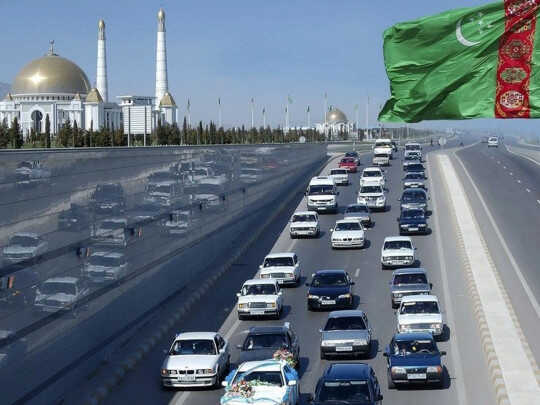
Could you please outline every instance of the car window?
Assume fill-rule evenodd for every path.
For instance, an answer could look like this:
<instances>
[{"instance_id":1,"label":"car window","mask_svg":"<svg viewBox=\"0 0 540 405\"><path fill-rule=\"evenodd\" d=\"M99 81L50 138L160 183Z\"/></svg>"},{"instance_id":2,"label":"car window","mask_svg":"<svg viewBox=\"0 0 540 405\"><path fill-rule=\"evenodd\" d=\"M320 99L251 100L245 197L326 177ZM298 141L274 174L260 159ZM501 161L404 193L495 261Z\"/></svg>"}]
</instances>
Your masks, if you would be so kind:
<instances>
[{"instance_id":1,"label":"car window","mask_svg":"<svg viewBox=\"0 0 540 405\"><path fill-rule=\"evenodd\" d=\"M345 317L337 317L329 318L324 328L325 331L346 330L362 330L366 329L366 322L362 316L349 316Z\"/></svg>"},{"instance_id":2,"label":"car window","mask_svg":"<svg viewBox=\"0 0 540 405\"><path fill-rule=\"evenodd\" d=\"M436 353L438 350L434 341L429 339L424 339L422 340L412 340L396 341L392 342L390 347L392 355L409 355L418 353L419 354L423 353L428 354Z\"/></svg>"},{"instance_id":3,"label":"car window","mask_svg":"<svg viewBox=\"0 0 540 405\"><path fill-rule=\"evenodd\" d=\"M336 224L335 231L349 231L362 230L362 228L359 222L342 222L344 223L340 223Z\"/></svg>"},{"instance_id":4,"label":"car window","mask_svg":"<svg viewBox=\"0 0 540 405\"><path fill-rule=\"evenodd\" d=\"M273 257L271 258L266 258L264 262L264 267L288 266L292 266L294 265L293 258L291 257Z\"/></svg>"},{"instance_id":5,"label":"car window","mask_svg":"<svg viewBox=\"0 0 540 405\"><path fill-rule=\"evenodd\" d=\"M242 289L242 296L257 295L273 295L278 294L276 290L275 285L271 284L251 284L245 285Z\"/></svg>"},{"instance_id":6,"label":"car window","mask_svg":"<svg viewBox=\"0 0 540 405\"><path fill-rule=\"evenodd\" d=\"M316 400L321 402L330 401L362 403L367 403L371 400L371 396L367 380L359 380L354 381L326 381L322 383L316 396Z\"/></svg>"},{"instance_id":7,"label":"car window","mask_svg":"<svg viewBox=\"0 0 540 405\"><path fill-rule=\"evenodd\" d=\"M334 273L328 273L326 274L319 274L314 277L312 284L313 287L319 287L340 286L347 286L349 283L346 275L338 273L332 274Z\"/></svg>"},{"instance_id":8,"label":"car window","mask_svg":"<svg viewBox=\"0 0 540 405\"><path fill-rule=\"evenodd\" d=\"M316 222L316 217L313 215L308 214L304 214L298 215L300 214L295 214L294 216L293 214L292 222Z\"/></svg>"},{"instance_id":9,"label":"car window","mask_svg":"<svg viewBox=\"0 0 540 405\"><path fill-rule=\"evenodd\" d=\"M384 245L383 249L394 249L398 250L403 249L412 249L412 243L409 241L401 241L397 240L399 241L388 241L384 243Z\"/></svg>"},{"instance_id":10,"label":"car window","mask_svg":"<svg viewBox=\"0 0 540 405\"><path fill-rule=\"evenodd\" d=\"M380 186L362 186L359 193L361 194L368 193L375 193L382 194L383 192L382 187Z\"/></svg>"},{"instance_id":11,"label":"car window","mask_svg":"<svg viewBox=\"0 0 540 405\"><path fill-rule=\"evenodd\" d=\"M184 340L179 340L174 343L170 353L172 355L215 355L216 351L215 342L209 339L186 339Z\"/></svg>"},{"instance_id":12,"label":"car window","mask_svg":"<svg viewBox=\"0 0 540 405\"><path fill-rule=\"evenodd\" d=\"M394 278L393 283L394 285L415 284L427 284L427 278L425 274L423 273L415 273L417 274L411 273L413 274L397 274Z\"/></svg>"},{"instance_id":13,"label":"car window","mask_svg":"<svg viewBox=\"0 0 540 405\"><path fill-rule=\"evenodd\" d=\"M245 341L243 345L243 350L247 351L252 350L264 349L271 348L279 349L284 347L289 349L289 343L288 338L286 334L278 333L268 333L266 334L251 334L247 336Z\"/></svg>"},{"instance_id":14,"label":"car window","mask_svg":"<svg viewBox=\"0 0 540 405\"><path fill-rule=\"evenodd\" d=\"M232 384L235 384L241 381L249 382L254 381L266 384L264 385L278 386L280 387L284 385L281 371L254 371L245 373L238 371Z\"/></svg>"},{"instance_id":15,"label":"car window","mask_svg":"<svg viewBox=\"0 0 540 405\"><path fill-rule=\"evenodd\" d=\"M415 302L413 301L411 302L403 302L400 310L400 314L439 314L439 309L438 305L436 301L419 301Z\"/></svg>"}]
</instances>

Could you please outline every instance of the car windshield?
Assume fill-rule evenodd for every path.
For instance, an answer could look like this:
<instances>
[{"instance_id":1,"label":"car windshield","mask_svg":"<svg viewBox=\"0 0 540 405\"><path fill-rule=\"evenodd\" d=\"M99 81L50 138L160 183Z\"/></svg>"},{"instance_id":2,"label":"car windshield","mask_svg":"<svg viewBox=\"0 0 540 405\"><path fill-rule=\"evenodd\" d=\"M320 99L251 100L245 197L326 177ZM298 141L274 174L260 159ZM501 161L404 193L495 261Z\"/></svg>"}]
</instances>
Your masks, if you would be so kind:
<instances>
[{"instance_id":1,"label":"car windshield","mask_svg":"<svg viewBox=\"0 0 540 405\"><path fill-rule=\"evenodd\" d=\"M309 195L324 195L333 194L334 192L334 187L331 185L311 185L313 186L309 186Z\"/></svg>"},{"instance_id":2,"label":"car windshield","mask_svg":"<svg viewBox=\"0 0 540 405\"><path fill-rule=\"evenodd\" d=\"M292 222L316 222L316 218L314 215L304 214L296 214L298 215L294 215L292 219Z\"/></svg>"},{"instance_id":3,"label":"car windshield","mask_svg":"<svg viewBox=\"0 0 540 405\"><path fill-rule=\"evenodd\" d=\"M417 191L412 191L404 192L402 196L402 201L407 202L412 202L414 201L423 202L426 200L426 196L424 192L419 190Z\"/></svg>"},{"instance_id":4,"label":"car windshield","mask_svg":"<svg viewBox=\"0 0 540 405\"><path fill-rule=\"evenodd\" d=\"M240 170L241 174L252 175L257 175L259 173L258 169L250 168L244 168Z\"/></svg>"},{"instance_id":5,"label":"car windshield","mask_svg":"<svg viewBox=\"0 0 540 405\"><path fill-rule=\"evenodd\" d=\"M382 175L380 171L370 170L369 171L365 170L362 174L362 177L381 177Z\"/></svg>"},{"instance_id":6,"label":"car windshield","mask_svg":"<svg viewBox=\"0 0 540 405\"><path fill-rule=\"evenodd\" d=\"M29 247L33 247L37 246L39 242L38 239L28 236L18 235L14 235L10 240L10 245L16 246Z\"/></svg>"},{"instance_id":7,"label":"car windshield","mask_svg":"<svg viewBox=\"0 0 540 405\"><path fill-rule=\"evenodd\" d=\"M192 172L193 175L198 176L207 176L208 174L207 170L205 169L194 169Z\"/></svg>"},{"instance_id":8,"label":"car windshield","mask_svg":"<svg viewBox=\"0 0 540 405\"><path fill-rule=\"evenodd\" d=\"M416 302L413 301L409 302L403 302L400 310L400 314L438 314L439 310L438 305L436 301L420 301Z\"/></svg>"},{"instance_id":9,"label":"car windshield","mask_svg":"<svg viewBox=\"0 0 540 405\"><path fill-rule=\"evenodd\" d=\"M402 211L402 218L407 219L420 219L424 218L424 212L421 210L406 210Z\"/></svg>"},{"instance_id":10,"label":"car windshield","mask_svg":"<svg viewBox=\"0 0 540 405\"><path fill-rule=\"evenodd\" d=\"M292 257L272 257L270 258L266 258L264 262L264 267L270 267L289 266L294 266L294 262Z\"/></svg>"},{"instance_id":11,"label":"car windshield","mask_svg":"<svg viewBox=\"0 0 540 405\"><path fill-rule=\"evenodd\" d=\"M419 353L430 354L437 353L438 350L434 341L429 339L423 340L413 340L395 341L391 346L391 352L395 355L409 355Z\"/></svg>"},{"instance_id":12,"label":"car windshield","mask_svg":"<svg viewBox=\"0 0 540 405\"><path fill-rule=\"evenodd\" d=\"M250 350L254 350L274 348L278 349L285 347L289 347L287 338L285 334L277 333L269 333L267 334L252 334L247 337L243 345L243 350L249 351Z\"/></svg>"},{"instance_id":13,"label":"car windshield","mask_svg":"<svg viewBox=\"0 0 540 405\"><path fill-rule=\"evenodd\" d=\"M357 157L358 155L358 153L356 152L346 152L345 156L348 157Z\"/></svg>"},{"instance_id":14,"label":"car windshield","mask_svg":"<svg viewBox=\"0 0 540 405\"><path fill-rule=\"evenodd\" d=\"M411 273L413 274L397 274L394 278L393 283L394 285L415 284L427 284L427 279L425 274L423 273L415 273L417 274Z\"/></svg>"},{"instance_id":15,"label":"car windshield","mask_svg":"<svg viewBox=\"0 0 540 405\"><path fill-rule=\"evenodd\" d=\"M360 404L371 404L371 396L368 383L365 379L359 381L325 381L321 386L317 396L316 400L322 402L330 402L334 401L338 402Z\"/></svg>"},{"instance_id":16,"label":"car windshield","mask_svg":"<svg viewBox=\"0 0 540 405\"><path fill-rule=\"evenodd\" d=\"M361 316L344 316L342 317L337 317L329 318L324 328L325 331L346 330L362 330L366 329L366 326L364 320Z\"/></svg>"},{"instance_id":17,"label":"car windshield","mask_svg":"<svg viewBox=\"0 0 540 405\"><path fill-rule=\"evenodd\" d=\"M276 289L274 285L272 284L251 284L249 285L245 285L242 289L242 295L246 296L247 295L275 295L276 293Z\"/></svg>"},{"instance_id":18,"label":"car windshield","mask_svg":"<svg viewBox=\"0 0 540 405\"><path fill-rule=\"evenodd\" d=\"M348 173L347 170L343 169L332 169L330 174L333 175L344 175Z\"/></svg>"},{"instance_id":19,"label":"car windshield","mask_svg":"<svg viewBox=\"0 0 540 405\"><path fill-rule=\"evenodd\" d=\"M354 159L350 158L345 158L341 160L341 163L345 163L348 164L355 163Z\"/></svg>"},{"instance_id":20,"label":"car windshield","mask_svg":"<svg viewBox=\"0 0 540 405\"><path fill-rule=\"evenodd\" d=\"M409 173L405 176L405 180L411 180L424 179L424 175L420 173Z\"/></svg>"},{"instance_id":21,"label":"car windshield","mask_svg":"<svg viewBox=\"0 0 540 405\"><path fill-rule=\"evenodd\" d=\"M114 230L123 229L124 227L124 223L120 222L110 221L103 221L101 224L101 229L105 229Z\"/></svg>"},{"instance_id":22,"label":"car windshield","mask_svg":"<svg viewBox=\"0 0 540 405\"><path fill-rule=\"evenodd\" d=\"M167 184L168 185L162 185L150 184L149 186L148 184L147 191L150 193L159 193L170 194L171 192L171 185Z\"/></svg>"},{"instance_id":23,"label":"car windshield","mask_svg":"<svg viewBox=\"0 0 540 405\"><path fill-rule=\"evenodd\" d=\"M169 172L154 172L156 173L152 173L149 177L149 180L156 181L164 180L163 181L174 179L173 178L174 176Z\"/></svg>"},{"instance_id":24,"label":"car windshield","mask_svg":"<svg viewBox=\"0 0 540 405\"><path fill-rule=\"evenodd\" d=\"M279 386L279 387L283 386L282 376L280 371L253 371L247 374L239 371L234 379L233 384L237 383L240 381L250 382L253 381L259 383L263 383L264 385Z\"/></svg>"},{"instance_id":25,"label":"car windshield","mask_svg":"<svg viewBox=\"0 0 540 405\"><path fill-rule=\"evenodd\" d=\"M59 282L54 282L46 282L41 285L40 290L41 294L50 295L61 293L72 295L76 295L76 289L75 284L71 283Z\"/></svg>"},{"instance_id":26,"label":"car windshield","mask_svg":"<svg viewBox=\"0 0 540 405\"><path fill-rule=\"evenodd\" d=\"M319 274L314 277L312 284L313 287L321 287L342 286L347 286L348 282L347 278L345 274L335 273L329 273L325 274Z\"/></svg>"},{"instance_id":27,"label":"car windshield","mask_svg":"<svg viewBox=\"0 0 540 405\"><path fill-rule=\"evenodd\" d=\"M382 187L380 186L362 186L360 189L359 194L373 193L378 194L382 194L383 192Z\"/></svg>"},{"instance_id":28,"label":"car windshield","mask_svg":"<svg viewBox=\"0 0 540 405\"><path fill-rule=\"evenodd\" d=\"M362 230L362 228L359 222L345 222L336 224L334 231L351 231Z\"/></svg>"},{"instance_id":29,"label":"car windshield","mask_svg":"<svg viewBox=\"0 0 540 405\"><path fill-rule=\"evenodd\" d=\"M408 249L412 249L412 244L410 241L402 240L399 240L395 241L388 241L384 243L384 245L383 249L394 249L398 250L403 249L403 250Z\"/></svg>"},{"instance_id":30,"label":"car windshield","mask_svg":"<svg viewBox=\"0 0 540 405\"><path fill-rule=\"evenodd\" d=\"M406 170L412 172L422 172L425 170L422 164L410 164L406 166Z\"/></svg>"},{"instance_id":31,"label":"car windshield","mask_svg":"<svg viewBox=\"0 0 540 405\"><path fill-rule=\"evenodd\" d=\"M189 339L184 340L179 340L174 343L169 354L174 355L216 355L216 349L213 340L207 339Z\"/></svg>"},{"instance_id":32,"label":"car windshield","mask_svg":"<svg viewBox=\"0 0 540 405\"><path fill-rule=\"evenodd\" d=\"M420 145L416 144L407 144L409 145L405 145L405 149L408 150L414 151L415 150L421 150Z\"/></svg>"},{"instance_id":33,"label":"car windshield","mask_svg":"<svg viewBox=\"0 0 540 405\"><path fill-rule=\"evenodd\" d=\"M113 267L122 265L124 263L124 259L120 257L109 257L97 255L98 256L91 256L88 261L89 264L95 266Z\"/></svg>"},{"instance_id":34,"label":"car windshield","mask_svg":"<svg viewBox=\"0 0 540 405\"><path fill-rule=\"evenodd\" d=\"M387 158L388 156L388 155L381 153L378 153L374 154L374 157L381 158Z\"/></svg>"},{"instance_id":35,"label":"car windshield","mask_svg":"<svg viewBox=\"0 0 540 405\"><path fill-rule=\"evenodd\" d=\"M345 214L350 213L369 213L369 210L367 206L363 205L353 205L355 206L350 206L346 208Z\"/></svg>"}]
</instances>

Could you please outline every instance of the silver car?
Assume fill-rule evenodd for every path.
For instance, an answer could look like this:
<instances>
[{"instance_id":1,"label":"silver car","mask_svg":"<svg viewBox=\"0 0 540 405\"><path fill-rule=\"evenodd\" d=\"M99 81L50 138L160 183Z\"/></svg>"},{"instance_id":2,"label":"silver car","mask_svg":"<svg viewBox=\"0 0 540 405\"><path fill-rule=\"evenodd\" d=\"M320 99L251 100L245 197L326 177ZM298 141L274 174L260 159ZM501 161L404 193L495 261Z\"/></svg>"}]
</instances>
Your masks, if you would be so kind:
<instances>
[{"instance_id":1,"label":"silver car","mask_svg":"<svg viewBox=\"0 0 540 405\"><path fill-rule=\"evenodd\" d=\"M427 295L431 294L432 284L428 282L427 271L422 268L405 268L396 270L392 274L392 278L390 282L391 301L393 309L399 307L401 301L404 296L415 295Z\"/></svg>"},{"instance_id":2,"label":"silver car","mask_svg":"<svg viewBox=\"0 0 540 405\"><path fill-rule=\"evenodd\" d=\"M324 359L328 356L351 356L370 355L372 346L372 331L366 314L360 310L343 310L341 311L334 311L329 314L328 319L324 328L320 330L321 335L320 352L320 358Z\"/></svg>"},{"instance_id":3,"label":"silver car","mask_svg":"<svg viewBox=\"0 0 540 405\"><path fill-rule=\"evenodd\" d=\"M346 209L344 214L344 218L347 219L355 218L360 219L363 226L371 226L372 222L370 210L365 204L351 204L346 207Z\"/></svg>"}]
</instances>

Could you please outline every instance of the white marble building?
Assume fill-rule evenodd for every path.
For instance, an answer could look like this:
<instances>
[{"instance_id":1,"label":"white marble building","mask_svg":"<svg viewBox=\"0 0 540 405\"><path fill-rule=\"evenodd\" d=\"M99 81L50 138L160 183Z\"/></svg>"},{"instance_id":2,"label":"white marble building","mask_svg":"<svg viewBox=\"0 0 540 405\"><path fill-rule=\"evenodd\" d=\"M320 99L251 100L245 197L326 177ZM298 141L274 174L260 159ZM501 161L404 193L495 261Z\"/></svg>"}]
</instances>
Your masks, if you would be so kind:
<instances>
[{"instance_id":1,"label":"white marble building","mask_svg":"<svg viewBox=\"0 0 540 405\"><path fill-rule=\"evenodd\" d=\"M318 124L316 126L317 131L325 134L328 139L337 139L341 133L350 135L355 134L355 124L349 121L346 115L341 110L337 108L331 107L326 116L326 122Z\"/></svg>"}]
</instances>

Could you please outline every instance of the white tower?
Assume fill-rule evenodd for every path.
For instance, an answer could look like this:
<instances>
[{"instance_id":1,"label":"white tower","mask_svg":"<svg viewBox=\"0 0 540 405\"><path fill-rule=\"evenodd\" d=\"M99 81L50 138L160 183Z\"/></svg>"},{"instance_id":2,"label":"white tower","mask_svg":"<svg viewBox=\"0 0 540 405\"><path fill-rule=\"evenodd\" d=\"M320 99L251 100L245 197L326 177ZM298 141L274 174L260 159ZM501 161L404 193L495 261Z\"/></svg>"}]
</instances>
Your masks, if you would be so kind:
<instances>
[{"instance_id":1,"label":"white tower","mask_svg":"<svg viewBox=\"0 0 540 405\"><path fill-rule=\"evenodd\" d=\"M156 109L159 109L160 101L168 90L167 67L166 45L165 30L165 14L162 8L158 13L158 26L157 37L156 60L156 75L155 98L155 103Z\"/></svg>"},{"instance_id":2,"label":"white tower","mask_svg":"<svg viewBox=\"0 0 540 405\"><path fill-rule=\"evenodd\" d=\"M108 91L107 74L106 55L105 32L105 24L103 20L99 20L98 25L98 39L97 62L96 86L104 102L108 102Z\"/></svg>"}]
</instances>

